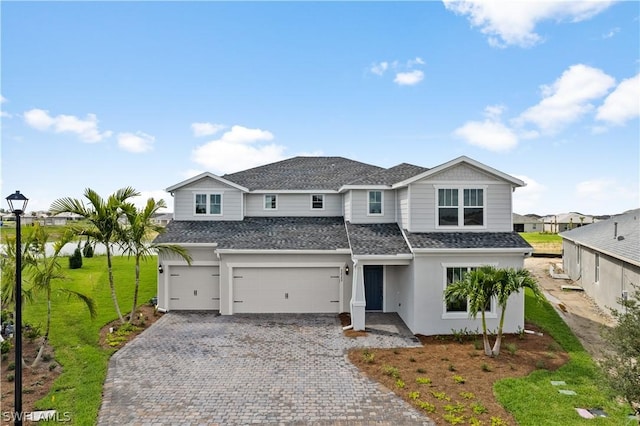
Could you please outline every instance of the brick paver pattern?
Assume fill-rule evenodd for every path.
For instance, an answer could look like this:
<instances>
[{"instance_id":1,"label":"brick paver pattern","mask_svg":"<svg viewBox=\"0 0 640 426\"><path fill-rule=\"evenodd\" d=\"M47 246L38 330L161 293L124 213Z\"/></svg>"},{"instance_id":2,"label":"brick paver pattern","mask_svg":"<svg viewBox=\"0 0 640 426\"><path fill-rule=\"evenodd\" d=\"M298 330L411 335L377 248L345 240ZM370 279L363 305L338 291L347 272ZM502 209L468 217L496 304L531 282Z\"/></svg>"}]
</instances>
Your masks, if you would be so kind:
<instances>
[{"instance_id":1,"label":"brick paver pattern","mask_svg":"<svg viewBox=\"0 0 640 426\"><path fill-rule=\"evenodd\" d=\"M172 312L165 315L151 327L115 354L110 360L98 425L159 425L170 424L235 425L246 424L395 425L434 424L391 391L361 374L346 358L346 349L353 347L402 347L418 345L407 333L397 333L375 330L366 337L350 338L344 336L336 315L276 314L217 316L211 313L191 312Z\"/></svg>"}]
</instances>

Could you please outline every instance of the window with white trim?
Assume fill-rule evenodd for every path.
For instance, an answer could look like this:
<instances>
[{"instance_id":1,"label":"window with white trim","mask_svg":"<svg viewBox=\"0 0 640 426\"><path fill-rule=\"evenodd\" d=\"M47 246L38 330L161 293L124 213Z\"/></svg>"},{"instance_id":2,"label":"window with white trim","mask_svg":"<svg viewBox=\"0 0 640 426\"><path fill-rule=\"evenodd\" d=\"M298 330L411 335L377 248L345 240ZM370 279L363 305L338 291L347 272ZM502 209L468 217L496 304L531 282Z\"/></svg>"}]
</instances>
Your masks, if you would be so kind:
<instances>
[{"instance_id":1,"label":"window with white trim","mask_svg":"<svg viewBox=\"0 0 640 426\"><path fill-rule=\"evenodd\" d=\"M459 281L463 280L466 274L476 269L476 267L464 266L449 266L445 268L445 287ZM450 316L452 313L454 317L468 317L469 313L468 308L468 300L457 300L452 302L445 301L444 310L445 315ZM494 314L494 301L493 298L490 302L489 308L484 313ZM455 315L457 314L464 314L462 315Z\"/></svg>"},{"instance_id":2,"label":"window with white trim","mask_svg":"<svg viewBox=\"0 0 640 426\"><path fill-rule=\"evenodd\" d=\"M437 217L439 227L483 227L485 224L485 217L484 188L438 188Z\"/></svg>"},{"instance_id":3,"label":"window with white trim","mask_svg":"<svg viewBox=\"0 0 640 426\"><path fill-rule=\"evenodd\" d=\"M195 200L194 205L194 215L222 215L222 194L216 193L206 194L208 193L196 193L194 196Z\"/></svg>"},{"instance_id":4,"label":"window with white trim","mask_svg":"<svg viewBox=\"0 0 640 426\"><path fill-rule=\"evenodd\" d=\"M600 273L600 255L599 253L595 253L595 282L598 283L599 283Z\"/></svg>"},{"instance_id":5,"label":"window with white trim","mask_svg":"<svg viewBox=\"0 0 640 426\"><path fill-rule=\"evenodd\" d=\"M324 195L322 194L315 194L311 195L311 209L316 210L323 210L324 208Z\"/></svg>"},{"instance_id":6,"label":"window with white trim","mask_svg":"<svg viewBox=\"0 0 640 426\"><path fill-rule=\"evenodd\" d=\"M368 191L368 215L382 215L383 213L382 209L383 203L383 195L382 191Z\"/></svg>"},{"instance_id":7,"label":"window with white trim","mask_svg":"<svg viewBox=\"0 0 640 426\"><path fill-rule=\"evenodd\" d=\"M264 196L264 209L267 210L273 210L277 209L277 195L273 194L268 194Z\"/></svg>"}]
</instances>

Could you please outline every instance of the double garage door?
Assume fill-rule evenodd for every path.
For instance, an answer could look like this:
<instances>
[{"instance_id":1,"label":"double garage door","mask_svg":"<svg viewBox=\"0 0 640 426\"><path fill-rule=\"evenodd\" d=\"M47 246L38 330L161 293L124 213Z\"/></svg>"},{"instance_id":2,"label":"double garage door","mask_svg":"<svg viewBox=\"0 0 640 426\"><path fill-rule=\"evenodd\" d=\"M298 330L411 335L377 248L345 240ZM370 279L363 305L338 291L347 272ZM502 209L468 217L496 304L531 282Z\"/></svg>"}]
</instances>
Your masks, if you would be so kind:
<instances>
[{"instance_id":1,"label":"double garage door","mask_svg":"<svg viewBox=\"0 0 640 426\"><path fill-rule=\"evenodd\" d=\"M340 313L340 269L335 267L319 267L315 268L303 267L296 268L292 267L286 268L271 267L267 268L233 268L233 313Z\"/></svg>"},{"instance_id":2,"label":"double garage door","mask_svg":"<svg viewBox=\"0 0 640 426\"><path fill-rule=\"evenodd\" d=\"M220 279L218 266L171 266L169 269L169 310L216 310L220 309Z\"/></svg>"}]
</instances>

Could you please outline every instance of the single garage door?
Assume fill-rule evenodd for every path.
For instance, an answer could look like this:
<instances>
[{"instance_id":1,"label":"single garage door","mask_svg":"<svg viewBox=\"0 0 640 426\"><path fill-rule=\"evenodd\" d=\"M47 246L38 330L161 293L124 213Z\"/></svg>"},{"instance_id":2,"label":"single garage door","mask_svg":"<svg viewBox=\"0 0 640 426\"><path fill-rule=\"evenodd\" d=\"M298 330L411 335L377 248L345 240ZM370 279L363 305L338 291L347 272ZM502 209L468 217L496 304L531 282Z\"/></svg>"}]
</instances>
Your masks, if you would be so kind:
<instances>
[{"instance_id":1,"label":"single garage door","mask_svg":"<svg viewBox=\"0 0 640 426\"><path fill-rule=\"evenodd\" d=\"M219 266L169 266L169 310L219 310L220 305Z\"/></svg>"},{"instance_id":2,"label":"single garage door","mask_svg":"<svg viewBox=\"0 0 640 426\"><path fill-rule=\"evenodd\" d=\"M340 273L339 268L235 268L233 274L234 281L233 296L233 307L234 313L338 313L340 309Z\"/></svg>"}]
</instances>

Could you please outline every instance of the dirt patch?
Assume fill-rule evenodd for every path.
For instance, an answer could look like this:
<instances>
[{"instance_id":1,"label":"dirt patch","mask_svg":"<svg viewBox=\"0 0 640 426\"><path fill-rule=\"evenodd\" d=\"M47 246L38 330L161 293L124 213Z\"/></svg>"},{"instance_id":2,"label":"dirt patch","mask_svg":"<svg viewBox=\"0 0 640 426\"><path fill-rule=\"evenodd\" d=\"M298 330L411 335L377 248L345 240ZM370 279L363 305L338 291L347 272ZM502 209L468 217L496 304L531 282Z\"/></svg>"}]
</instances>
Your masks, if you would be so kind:
<instances>
[{"instance_id":1,"label":"dirt patch","mask_svg":"<svg viewBox=\"0 0 640 426\"><path fill-rule=\"evenodd\" d=\"M562 285L575 285L576 283L570 280L551 278L549 271L551 266L562 263L562 258L538 258L532 257L526 259L524 265L534 276L545 293L546 297L593 358L600 359L608 350L608 345L600 334L603 327L611 326L615 323L611 315L599 308L597 304L583 291L569 291L560 289Z\"/></svg>"},{"instance_id":2,"label":"dirt patch","mask_svg":"<svg viewBox=\"0 0 640 426\"><path fill-rule=\"evenodd\" d=\"M23 337L23 357L27 367L23 367L23 383L22 408L24 413L33 412L35 403L47 395L57 377L63 372L63 368L55 359L54 349L47 345L43 359L38 368L29 368L36 356L41 338L30 340ZM136 328L132 331L123 335L116 339L111 339L121 326L119 320L115 320L103 326L100 332L100 346L107 350L119 349L134 338L160 318L162 314L156 311L153 306L147 304L140 306L137 310L132 323ZM13 346L8 353L2 355L0 388L1 392L2 410L0 414L0 425L6 425L13 424L7 421L10 415L5 416L4 412L13 412L14 404L14 394L15 384L13 379L15 374L14 367L15 354ZM32 422L24 422L29 425Z\"/></svg>"},{"instance_id":3,"label":"dirt patch","mask_svg":"<svg viewBox=\"0 0 640 426\"><path fill-rule=\"evenodd\" d=\"M343 334L347 337L355 338L356 337L367 336L367 330L358 331L351 329L347 330L343 330ZM341 322L341 327L345 327L351 324L351 320L350 313L343 312L339 314L339 318Z\"/></svg>"},{"instance_id":4,"label":"dirt patch","mask_svg":"<svg viewBox=\"0 0 640 426\"><path fill-rule=\"evenodd\" d=\"M492 424L491 417L499 417L507 424L516 424L515 420L496 400L493 393L493 382L509 377L523 377L540 368L555 370L568 361L568 354L548 335L541 336L523 333L518 335L507 335L503 341L501 354L494 359L484 355L481 336L461 338L462 344L450 336L418 336L424 347L416 348L378 349L356 349L349 352L349 359L368 376L390 389L439 424L450 424L453 418L464 417L464 424L470 424L471 418L475 418L485 424ZM527 324L525 329L534 329L533 325Z\"/></svg>"}]
</instances>

